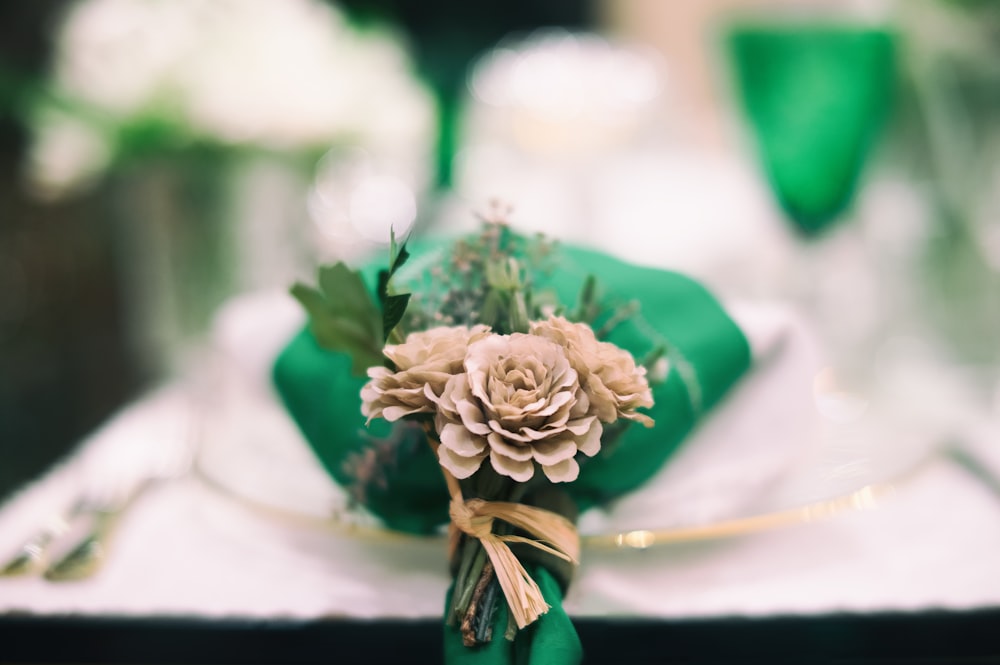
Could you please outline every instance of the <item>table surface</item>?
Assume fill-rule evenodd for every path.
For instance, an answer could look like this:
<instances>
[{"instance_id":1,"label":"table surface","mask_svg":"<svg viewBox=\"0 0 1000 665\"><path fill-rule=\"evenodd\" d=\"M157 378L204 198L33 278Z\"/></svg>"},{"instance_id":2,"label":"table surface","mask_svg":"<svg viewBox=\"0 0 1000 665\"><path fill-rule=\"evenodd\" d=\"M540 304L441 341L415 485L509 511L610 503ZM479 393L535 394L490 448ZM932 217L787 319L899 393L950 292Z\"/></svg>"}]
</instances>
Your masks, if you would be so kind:
<instances>
[{"instance_id":1,"label":"table surface","mask_svg":"<svg viewBox=\"0 0 1000 665\"><path fill-rule=\"evenodd\" d=\"M565 603L579 630L590 662L858 662L989 662L998 657L1000 607L1000 494L995 422L963 428L963 450L976 452L980 467L937 451L890 484L887 498L827 520L743 536L639 550L587 549ZM104 570L91 580L57 584L35 577L0 580L0 662L55 663L329 662L337 649L346 649L370 662L396 662L401 649L436 657L440 649L439 617L448 579L440 540L375 543L333 530L272 519L219 491L196 474L149 489L122 518ZM12 552L44 517L64 507L71 498L87 455L105 447L174 438L191 395L170 387L132 405L82 444L78 453L0 508L0 553ZM779 362L751 376L688 444L690 450L724 459L734 443L767 438L788 408L787 379ZM665 471L688 476L707 468L701 487L707 489L776 469L763 448L745 449L737 464L706 464L706 459L676 458ZM662 501L666 495L636 495L627 501ZM267 414L263 402L239 413Z\"/></svg>"},{"instance_id":2,"label":"table surface","mask_svg":"<svg viewBox=\"0 0 1000 665\"><path fill-rule=\"evenodd\" d=\"M589 552L567 602L590 662L691 662L1000 663L1000 566L995 555L1000 541L1000 506L996 488L972 476L954 457L933 458L877 510L853 512L829 521L733 539L640 551ZM330 533L269 521L193 477L150 490L125 518L106 571L89 581L58 585L35 578L0 580L0 663L221 663L328 662L339 652L346 662L398 662L398 653L421 653L430 663L440 660L439 607L447 582L438 541L388 548ZM67 463L0 512L0 538L10 543L27 529L71 465ZM643 584L659 591L642 594ZM355 615L343 614L350 603Z\"/></svg>"}]
</instances>

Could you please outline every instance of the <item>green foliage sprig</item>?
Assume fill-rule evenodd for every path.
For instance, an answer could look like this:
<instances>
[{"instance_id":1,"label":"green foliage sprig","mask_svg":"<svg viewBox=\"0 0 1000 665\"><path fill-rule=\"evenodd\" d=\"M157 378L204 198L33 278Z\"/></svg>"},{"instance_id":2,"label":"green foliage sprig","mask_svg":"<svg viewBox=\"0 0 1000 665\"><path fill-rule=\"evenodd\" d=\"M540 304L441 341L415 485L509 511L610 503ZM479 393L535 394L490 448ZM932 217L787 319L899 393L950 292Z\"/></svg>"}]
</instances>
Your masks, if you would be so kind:
<instances>
[{"instance_id":1,"label":"green foliage sprig","mask_svg":"<svg viewBox=\"0 0 1000 665\"><path fill-rule=\"evenodd\" d=\"M379 271L377 292L382 312L382 326L383 342L388 341L405 314L411 295L410 293L395 294L391 293L391 281L396 272L403 266L409 257L405 244L397 245L394 231L390 231L390 255L389 268Z\"/></svg>"},{"instance_id":2,"label":"green foliage sprig","mask_svg":"<svg viewBox=\"0 0 1000 665\"><path fill-rule=\"evenodd\" d=\"M318 268L318 288L298 283L291 288L291 293L306 309L310 318L310 328L318 343L325 348L347 353L352 359L352 372L363 376L369 367L380 365L384 362L382 350L406 311L411 294L395 294L391 292L391 280L396 271L405 263L409 256L404 244L398 246L394 234L391 235L389 268L378 273L377 303L366 285L360 271L352 269L342 262Z\"/></svg>"}]
</instances>

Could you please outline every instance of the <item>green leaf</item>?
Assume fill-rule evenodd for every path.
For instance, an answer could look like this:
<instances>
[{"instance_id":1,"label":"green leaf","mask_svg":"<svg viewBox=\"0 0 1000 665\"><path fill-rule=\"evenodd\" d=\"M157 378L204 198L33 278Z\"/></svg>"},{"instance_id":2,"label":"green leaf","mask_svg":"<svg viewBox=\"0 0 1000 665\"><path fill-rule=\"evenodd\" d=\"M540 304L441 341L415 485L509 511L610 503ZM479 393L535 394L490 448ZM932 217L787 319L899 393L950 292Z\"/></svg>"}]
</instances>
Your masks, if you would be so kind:
<instances>
[{"instance_id":1,"label":"green leaf","mask_svg":"<svg viewBox=\"0 0 1000 665\"><path fill-rule=\"evenodd\" d=\"M376 292L380 304L384 311L385 304L388 297L388 286L390 278L390 272L385 269L379 271L377 279L377 288Z\"/></svg>"},{"instance_id":2,"label":"green leaf","mask_svg":"<svg viewBox=\"0 0 1000 665\"><path fill-rule=\"evenodd\" d=\"M390 255L389 268L380 271L378 275L377 295L382 311L381 325L383 341L387 341L396 325L402 320L409 302L411 293L390 295L389 285L393 275L407 260L410 255L404 244L397 247L394 229L390 229Z\"/></svg>"},{"instance_id":3,"label":"green leaf","mask_svg":"<svg viewBox=\"0 0 1000 665\"><path fill-rule=\"evenodd\" d=\"M580 293L578 307L575 317L577 321L591 324L596 319L600 312L600 308L596 298L596 277L592 274L588 274L586 278Z\"/></svg>"},{"instance_id":4,"label":"green leaf","mask_svg":"<svg viewBox=\"0 0 1000 665\"><path fill-rule=\"evenodd\" d=\"M390 258L389 262L390 270L395 262L398 251L398 247L394 227L390 226L390 243L389 252Z\"/></svg>"},{"instance_id":5,"label":"green leaf","mask_svg":"<svg viewBox=\"0 0 1000 665\"><path fill-rule=\"evenodd\" d=\"M406 247L406 241L401 244L397 244L394 228L390 228L390 250L389 271L390 277L407 261L410 255Z\"/></svg>"},{"instance_id":6,"label":"green leaf","mask_svg":"<svg viewBox=\"0 0 1000 665\"><path fill-rule=\"evenodd\" d=\"M509 327L511 332L527 333L530 329L530 325L524 293L521 291L514 291L510 297L509 314Z\"/></svg>"},{"instance_id":7,"label":"green leaf","mask_svg":"<svg viewBox=\"0 0 1000 665\"><path fill-rule=\"evenodd\" d=\"M405 313L411 294L408 293L386 296L383 306L383 317L382 321L383 335L383 341L386 341L393 330L402 318Z\"/></svg>"},{"instance_id":8,"label":"green leaf","mask_svg":"<svg viewBox=\"0 0 1000 665\"><path fill-rule=\"evenodd\" d=\"M319 289L297 283L291 289L292 295L304 306L310 317L310 329L321 347L346 353L352 358L352 371L362 375L369 366L382 364L382 317L360 274L341 263L320 268L318 273Z\"/></svg>"},{"instance_id":9,"label":"green leaf","mask_svg":"<svg viewBox=\"0 0 1000 665\"><path fill-rule=\"evenodd\" d=\"M399 251L392 260L390 270L392 275L393 274L398 271L405 263L409 259L410 255L405 243L399 248Z\"/></svg>"},{"instance_id":10,"label":"green leaf","mask_svg":"<svg viewBox=\"0 0 1000 665\"><path fill-rule=\"evenodd\" d=\"M321 267L319 271L319 286L325 299L334 309L338 310L338 316L350 316L371 325L375 338L381 332L379 328L380 317L377 306L375 305L360 273L351 269L341 261L336 264Z\"/></svg>"},{"instance_id":11,"label":"green leaf","mask_svg":"<svg viewBox=\"0 0 1000 665\"><path fill-rule=\"evenodd\" d=\"M291 289L291 294L300 302L310 315L324 312L326 308L326 302L321 293L313 287L299 283L295 283Z\"/></svg>"},{"instance_id":12,"label":"green leaf","mask_svg":"<svg viewBox=\"0 0 1000 665\"><path fill-rule=\"evenodd\" d=\"M480 314L480 318L481 322L490 326L495 332L501 332L507 318L503 295L495 289L490 289L485 297Z\"/></svg>"}]
</instances>

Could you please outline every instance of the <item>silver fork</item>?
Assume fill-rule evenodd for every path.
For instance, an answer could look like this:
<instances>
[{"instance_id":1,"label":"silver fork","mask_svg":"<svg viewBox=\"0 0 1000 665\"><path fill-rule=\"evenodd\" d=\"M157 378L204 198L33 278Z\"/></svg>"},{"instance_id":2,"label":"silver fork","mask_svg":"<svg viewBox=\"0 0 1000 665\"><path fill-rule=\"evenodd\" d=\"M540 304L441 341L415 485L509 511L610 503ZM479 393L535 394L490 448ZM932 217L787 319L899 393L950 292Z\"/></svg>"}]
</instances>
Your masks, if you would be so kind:
<instances>
[{"instance_id":1,"label":"silver fork","mask_svg":"<svg viewBox=\"0 0 1000 665\"><path fill-rule=\"evenodd\" d=\"M67 532L71 523L85 510L83 499L72 506L65 516L61 515L55 515L49 518L36 534L24 542L13 557L0 570L0 577L6 577L26 575L41 572L48 564L50 547Z\"/></svg>"},{"instance_id":2,"label":"silver fork","mask_svg":"<svg viewBox=\"0 0 1000 665\"><path fill-rule=\"evenodd\" d=\"M158 483L179 477L190 468L198 435L198 421L192 400L179 389L166 389L149 397L146 401L120 415L104 435L105 440L80 461L82 489L63 515L52 518L33 536L26 541L14 556L0 571L0 575L22 575L43 572L45 578L54 581L82 579L95 574L104 563L108 543L121 516L145 490Z\"/></svg>"},{"instance_id":3,"label":"silver fork","mask_svg":"<svg viewBox=\"0 0 1000 665\"><path fill-rule=\"evenodd\" d=\"M124 500L114 499L110 493L105 497L97 488L89 488L82 491L65 513L51 516L38 532L26 541L0 572L0 576L15 576L42 573L50 579L67 579L74 567L66 565L70 557L60 558L60 564L50 566L52 555L59 554L60 545L80 539L82 535L101 533L103 538L109 535L114 516L120 514L125 505ZM98 541L94 539L92 559L101 553ZM108 480L101 484L111 486Z\"/></svg>"},{"instance_id":4,"label":"silver fork","mask_svg":"<svg viewBox=\"0 0 1000 665\"><path fill-rule=\"evenodd\" d=\"M109 484L106 493L98 493L82 502L83 508L78 510L73 524L63 539L73 545L46 568L43 575L47 580L56 581L83 579L96 573L106 560L106 549L121 517L142 493L154 484L178 476L180 469L170 465L163 468L152 468L144 472L144 476L136 484L124 483L120 485Z\"/></svg>"}]
</instances>

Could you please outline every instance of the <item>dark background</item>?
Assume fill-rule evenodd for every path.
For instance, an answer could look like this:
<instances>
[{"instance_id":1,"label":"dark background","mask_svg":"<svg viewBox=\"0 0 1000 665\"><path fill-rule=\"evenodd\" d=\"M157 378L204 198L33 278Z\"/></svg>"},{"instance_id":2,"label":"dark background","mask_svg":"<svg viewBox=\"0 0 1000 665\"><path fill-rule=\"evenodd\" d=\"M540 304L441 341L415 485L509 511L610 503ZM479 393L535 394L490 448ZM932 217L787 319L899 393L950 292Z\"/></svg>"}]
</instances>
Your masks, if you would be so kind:
<instances>
[{"instance_id":1,"label":"dark background","mask_svg":"<svg viewBox=\"0 0 1000 665\"><path fill-rule=\"evenodd\" d=\"M43 75L48 59L51 25L64 3L53 0L0 3L0 150L0 500L70 449L78 440L138 389L142 381L125 355L118 295L115 291L108 225L102 223L100 192L59 204L47 204L31 199L22 188L21 165L27 139L15 112L25 84Z\"/></svg>"},{"instance_id":2,"label":"dark background","mask_svg":"<svg viewBox=\"0 0 1000 665\"><path fill-rule=\"evenodd\" d=\"M22 188L21 168L28 141L16 111L31 86L44 79L51 51L54 28L67 0L0 2L0 501L74 447L82 437L99 425L111 412L156 379L139 373L141 364L126 349L121 306L111 248L114 241L105 193L99 188L71 200L51 204L33 199ZM398 23L409 33L420 73L435 89L446 113L452 113L470 60L508 34L544 26L586 27L593 12L586 0L493 0L470 3L453 0L350 0L340 4L360 21L378 20ZM448 162L442 158L438 166L441 181L448 182Z\"/></svg>"}]
</instances>

